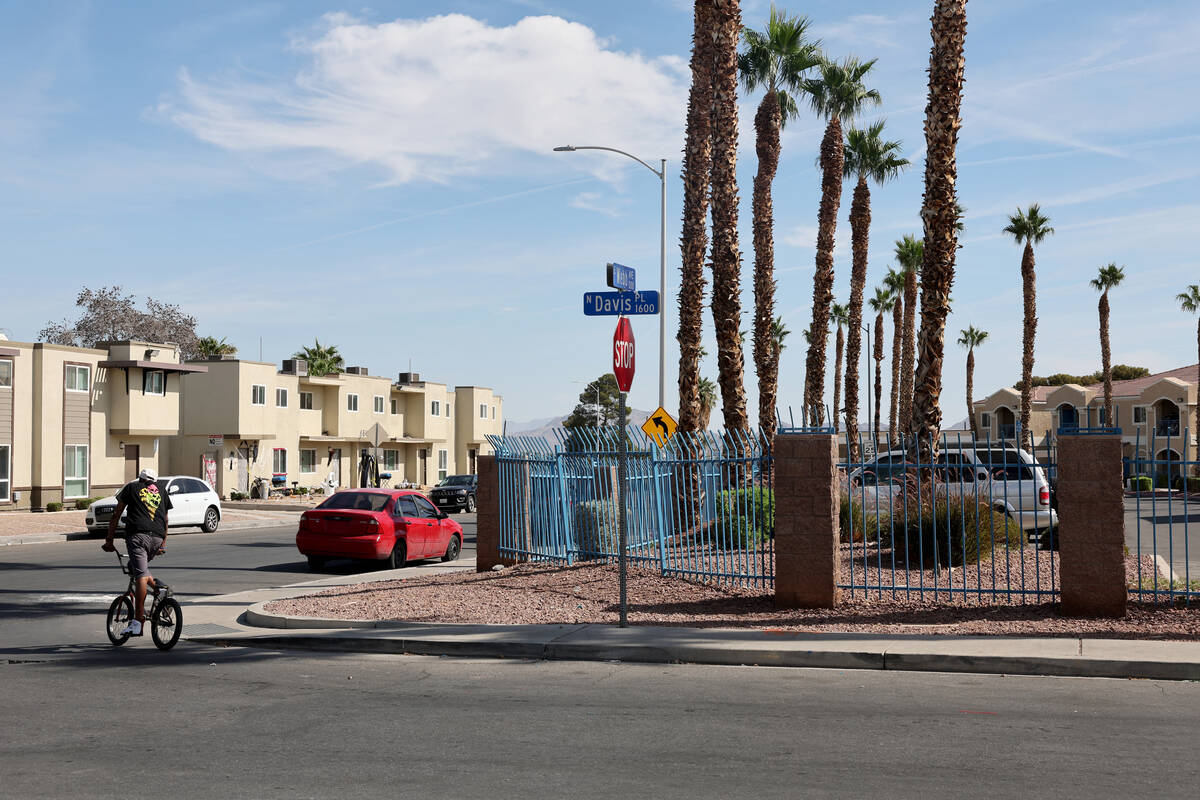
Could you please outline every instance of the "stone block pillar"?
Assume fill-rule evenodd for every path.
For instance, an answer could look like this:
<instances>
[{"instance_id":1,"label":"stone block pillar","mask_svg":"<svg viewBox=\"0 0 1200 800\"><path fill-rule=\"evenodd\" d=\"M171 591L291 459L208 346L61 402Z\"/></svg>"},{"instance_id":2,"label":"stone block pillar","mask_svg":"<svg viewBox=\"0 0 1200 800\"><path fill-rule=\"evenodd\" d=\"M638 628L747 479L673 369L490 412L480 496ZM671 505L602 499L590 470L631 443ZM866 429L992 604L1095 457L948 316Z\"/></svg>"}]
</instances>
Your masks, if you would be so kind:
<instances>
[{"instance_id":1,"label":"stone block pillar","mask_svg":"<svg viewBox=\"0 0 1200 800\"><path fill-rule=\"evenodd\" d=\"M485 572L501 562L499 554L500 538L500 497L499 472L496 456L478 456L477 463L477 537L476 548L477 572Z\"/></svg>"},{"instance_id":2,"label":"stone block pillar","mask_svg":"<svg viewBox=\"0 0 1200 800\"><path fill-rule=\"evenodd\" d=\"M1063 613L1068 616L1121 617L1126 614L1127 593L1124 554L1124 513L1122 479L1121 443L1119 435L1060 435L1058 442L1057 486L1060 583Z\"/></svg>"},{"instance_id":3,"label":"stone block pillar","mask_svg":"<svg viewBox=\"0 0 1200 800\"><path fill-rule=\"evenodd\" d=\"M775 544L776 555L775 584L776 606L783 608L831 608L839 603L838 521L837 440L834 434L776 435L774 440Z\"/></svg>"}]
</instances>

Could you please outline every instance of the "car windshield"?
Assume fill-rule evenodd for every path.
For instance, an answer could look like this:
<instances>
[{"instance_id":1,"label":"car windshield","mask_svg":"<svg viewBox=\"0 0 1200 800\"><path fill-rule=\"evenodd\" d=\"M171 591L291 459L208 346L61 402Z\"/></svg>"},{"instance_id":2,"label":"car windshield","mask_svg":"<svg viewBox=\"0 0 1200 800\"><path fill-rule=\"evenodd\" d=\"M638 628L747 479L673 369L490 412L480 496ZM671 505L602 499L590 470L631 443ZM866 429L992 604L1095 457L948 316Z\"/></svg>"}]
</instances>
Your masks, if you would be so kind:
<instances>
[{"instance_id":1,"label":"car windshield","mask_svg":"<svg viewBox=\"0 0 1200 800\"><path fill-rule=\"evenodd\" d=\"M390 498L389 494L370 492L356 492L351 491L336 493L319 505L318 509L353 509L377 512L382 511Z\"/></svg>"},{"instance_id":2,"label":"car windshield","mask_svg":"<svg viewBox=\"0 0 1200 800\"><path fill-rule=\"evenodd\" d=\"M469 475L453 475L447 477L437 484L439 487L450 486L471 486L473 476Z\"/></svg>"}]
</instances>

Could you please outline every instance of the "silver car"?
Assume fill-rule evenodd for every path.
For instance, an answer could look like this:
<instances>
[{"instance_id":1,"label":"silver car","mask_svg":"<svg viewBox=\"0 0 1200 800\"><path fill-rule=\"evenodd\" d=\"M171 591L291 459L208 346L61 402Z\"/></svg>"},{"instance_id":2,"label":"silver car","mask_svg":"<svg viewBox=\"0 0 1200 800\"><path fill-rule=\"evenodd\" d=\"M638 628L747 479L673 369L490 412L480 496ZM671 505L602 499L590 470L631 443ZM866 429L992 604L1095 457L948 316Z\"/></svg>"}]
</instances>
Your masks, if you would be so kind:
<instances>
[{"instance_id":1,"label":"silver car","mask_svg":"<svg viewBox=\"0 0 1200 800\"><path fill-rule=\"evenodd\" d=\"M212 532L218 529L222 514L220 497L208 484L198 478L187 476L162 476L156 482L160 491L165 493L171 498L172 508L169 514L169 527L199 526L204 532ZM116 496L100 499L89 506L85 520L90 532L106 532L117 505ZM124 512L117 528L123 529L126 517Z\"/></svg>"}]
</instances>

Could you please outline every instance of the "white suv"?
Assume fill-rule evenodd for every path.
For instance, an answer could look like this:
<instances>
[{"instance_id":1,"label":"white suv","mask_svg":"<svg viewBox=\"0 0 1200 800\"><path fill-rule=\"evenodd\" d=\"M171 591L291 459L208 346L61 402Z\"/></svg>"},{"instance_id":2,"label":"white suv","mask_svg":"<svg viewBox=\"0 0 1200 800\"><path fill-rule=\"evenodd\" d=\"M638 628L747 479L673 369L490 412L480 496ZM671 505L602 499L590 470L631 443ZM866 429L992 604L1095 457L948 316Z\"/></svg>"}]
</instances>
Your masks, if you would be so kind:
<instances>
[{"instance_id":1,"label":"white suv","mask_svg":"<svg viewBox=\"0 0 1200 800\"><path fill-rule=\"evenodd\" d=\"M936 477L951 497L969 492L986 499L993 508L1006 514L1029 534L1057 527L1057 515L1051 504L1051 491L1044 469L1028 452L1009 445L998 444L973 446L952 443L940 449ZM880 454L871 462L852 471L849 476L851 497L867 504L887 502L901 492L905 473L913 469L910 457L903 450L892 450Z\"/></svg>"},{"instance_id":2,"label":"white suv","mask_svg":"<svg viewBox=\"0 0 1200 800\"><path fill-rule=\"evenodd\" d=\"M162 476L156 482L160 490L170 496L172 507L169 516L170 527L199 526L204 532L214 532L218 527L222 514L220 497L208 484L198 478L187 476ZM95 501L87 510L86 524L90 532L106 532L117 504L116 496ZM124 512L117 528L123 528L125 516Z\"/></svg>"}]
</instances>

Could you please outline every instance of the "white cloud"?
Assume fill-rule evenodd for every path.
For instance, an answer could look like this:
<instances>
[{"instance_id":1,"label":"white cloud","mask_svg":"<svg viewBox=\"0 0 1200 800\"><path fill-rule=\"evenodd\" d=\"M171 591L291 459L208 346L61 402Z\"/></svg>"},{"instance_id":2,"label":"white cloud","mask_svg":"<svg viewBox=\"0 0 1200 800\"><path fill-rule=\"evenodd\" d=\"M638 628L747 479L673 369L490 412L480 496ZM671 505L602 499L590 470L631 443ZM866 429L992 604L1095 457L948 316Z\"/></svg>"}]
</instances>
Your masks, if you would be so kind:
<instances>
[{"instance_id":1,"label":"white cloud","mask_svg":"<svg viewBox=\"0 0 1200 800\"><path fill-rule=\"evenodd\" d=\"M160 108L164 114L202 140L229 150L276 157L318 154L329 160L328 169L364 163L385 169L390 182L445 181L462 174L525 172L531 156L551 158L551 147L562 144L600 144L652 153L680 153L689 74L685 60L674 56L650 57L613 50L588 27L552 16L529 17L507 27L492 27L467 15L449 15L371 25L340 15L328 15L317 38L293 41L293 48L310 61L290 82L271 83L243 76L202 80L182 71L178 97ZM624 166L619 159L573 154L560 157L609 180Z\"/></svg>"}]
</instances>

